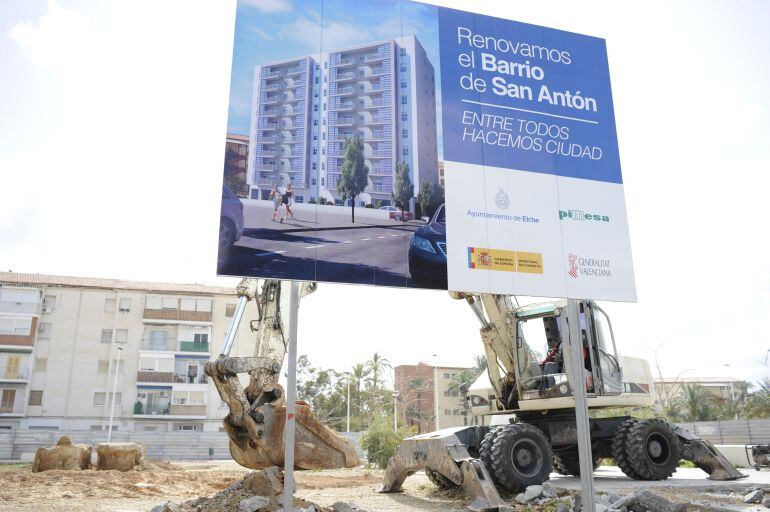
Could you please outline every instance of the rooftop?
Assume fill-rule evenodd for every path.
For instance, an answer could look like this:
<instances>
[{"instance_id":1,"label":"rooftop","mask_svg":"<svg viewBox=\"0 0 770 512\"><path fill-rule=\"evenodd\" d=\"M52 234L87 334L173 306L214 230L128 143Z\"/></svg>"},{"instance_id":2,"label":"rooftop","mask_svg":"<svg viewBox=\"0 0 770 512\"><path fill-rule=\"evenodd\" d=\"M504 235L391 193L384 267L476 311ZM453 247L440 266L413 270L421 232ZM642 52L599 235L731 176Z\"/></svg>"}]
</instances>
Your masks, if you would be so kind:
<instances>
[{"instance_id":1,"label":"rooftop","mask_svg":"<svg viewBox=\"0 0 770 512\"><path fill-rule=\"evenodd\" d=\"M728 384L731 382L740 382L747 379L743 379L732 377L715 377L710 377L663 377L662 379L656 378L652 379L656 383L689 383L712 384Z\"/></svg>"},{"instance_id":2,"label":"rooftop","mask_svg":"<svg viewBox=\"0 0 770 512\"><path fill-rule=\"evenodd\" d=\"M202 294L235 295L235 289L223 287L197 284L185 284L123 280L117 279L81 277L10 272L0 272L0 284L70 287L77 288L87 288L133 290L152 292Z\"/></svg>"}]
</instances>

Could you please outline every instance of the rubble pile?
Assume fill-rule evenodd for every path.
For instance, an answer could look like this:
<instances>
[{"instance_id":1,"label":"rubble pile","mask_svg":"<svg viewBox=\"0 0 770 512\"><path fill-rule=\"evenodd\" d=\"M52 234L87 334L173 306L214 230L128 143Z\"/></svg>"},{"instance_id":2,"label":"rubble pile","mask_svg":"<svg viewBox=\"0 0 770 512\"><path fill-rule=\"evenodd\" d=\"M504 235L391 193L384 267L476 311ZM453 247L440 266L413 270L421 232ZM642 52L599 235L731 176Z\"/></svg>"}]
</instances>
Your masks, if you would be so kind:
<instances>
[{"instance_id":1,"label":"rubble pile","mask_svg":"<svg viewBox=\"0 0 770 512\"><path fill-rule=\"evenodd\" d=\"M276 466L253 472L211 497L201 497L182 503L167 502L154 507L150 512L283 512L282 500L283 496L283 472ZM293 512L366 512L354 503L339 502L329 507L323 507L314 503L298 498L293 498Z\"/></svg>"},{"instance_id":2,"label":"rubble pile","mask_svg":"<svg viewBox=\"0 0 770 512\"><path fill-rule=\"evenodd\" d=\"M97 470L109 470L128 471L132 470L136 467L142 467L145 463L145 449L144 445L137 443L99 443L96 447L96 451L98 456L97 463Z\"/></svg>"},{"instance_id":3,"label":"rubble pile","mask_svg":"<svg viewBox=\"0 0 770 512\"><path fill-rule=\"evenodd\" d=\"M69 436L61 436L54 447L48 448L38 448L35 453L34 461L32 467L32 473L56 469L65 470L84 470L90 468L91 464L92 447L88 445L77 444L73 444Z\"/></svg>"}]
</instances>

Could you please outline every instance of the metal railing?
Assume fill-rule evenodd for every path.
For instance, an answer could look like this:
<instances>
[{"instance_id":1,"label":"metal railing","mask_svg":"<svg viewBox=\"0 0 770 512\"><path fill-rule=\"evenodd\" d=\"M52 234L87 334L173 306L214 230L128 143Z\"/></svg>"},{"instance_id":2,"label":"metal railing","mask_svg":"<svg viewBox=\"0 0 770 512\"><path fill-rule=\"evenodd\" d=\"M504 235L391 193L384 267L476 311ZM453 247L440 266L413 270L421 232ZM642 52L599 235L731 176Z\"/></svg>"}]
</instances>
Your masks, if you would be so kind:
<instances>
[{"instance_id":1,"label":"metal railing","mask_svg":"<svg viewBox=\"0 0 770 512\"><path fill-rule=\"evenodd\" d=\"M36 314L40 312L41 302L24 302L4 301L0 301L0 312L5 313L17 313Z\"/></svg>"},{"instance_id":2,"label":"metal railing","mask_svg":"<svg viewBox=\"0 0 770 512\"><path fill-rule=\"evenodd\" d=\"M166 351L185 352L210 353L210 346L209 342L198 342L172 339L174 338L159 339L143 338L141 344L141 349L149 351Z\"/></svg>"},{"instance_id":3,"label":"metal railing","mask_svg":"<svg viewBox=\"0 0 770 512\"><path fill-rule=\"evenodd\" d=\"M30 375L30 369L25 367L25 368L7 368L0 367L0 380L28 380Z\"/></svg>"}]
</instances>

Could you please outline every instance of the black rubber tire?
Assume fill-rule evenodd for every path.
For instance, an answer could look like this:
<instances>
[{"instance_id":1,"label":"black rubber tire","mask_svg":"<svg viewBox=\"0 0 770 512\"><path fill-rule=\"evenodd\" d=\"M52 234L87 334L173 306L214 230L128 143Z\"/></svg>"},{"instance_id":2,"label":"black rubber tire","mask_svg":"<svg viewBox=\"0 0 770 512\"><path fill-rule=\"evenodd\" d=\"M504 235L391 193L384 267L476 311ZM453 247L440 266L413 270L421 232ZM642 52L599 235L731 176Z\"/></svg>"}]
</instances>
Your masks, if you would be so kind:
<instances>
[{"instance_id":1,"label":"black rubber tire","mask_svg":"<svg viewBox=\"0 0 770 512\"><path fill-rule=\"evenodd\" d=\"M580 476L580 470L579 457L577 451L570 451L552 455L554 471L562 475ZM598 468L602 460L601 457L594 456L592 465L594 471Z\"/></svg>"},{"instance_id":2,"label":"black rubber tire","mask_svg":"<svg viewBox=\"0 0 770 512\"><path fill-rule=\"evenodd\" d=\"M232 221L224 217L220 219L220 227L218 245L219 252L222 254L226 254L228 252L235 241L236 229Z\"/></svg>"},{"instance_id":3,"label":"black rubber tire","mask_svg":"<svg viewBox=\"0 0 770 512\"><path fill-rule=\"evenodd\" d=\"M625 443L625 449L629 462L640 479L657 481L666 479L673 475L681 458L681 449L678 438L672 426L666 421L660 418L654 418L636 421L627 432Z\"/></svg>"},{"instance_id":4,"label":"black rubber tire","mask_svg":"<svg viewBox=\"0 0 770 512\"><path fill-rule=\"evenodd\" d=\"M611 448L616 465L620 468L623 473L630 478L637 480L642 478L636 471L631 464L626 449L626 440L628 432L639 420L635 418L629 418L618 427L613 435Z\"/></svg>"},{"instance_id":5,"label":"black rubber tire","mask_svg":"<svg viewBox=\"0 0 770 512\"><path fill-rule=\"evenodd\" d=\"M503 426L492 428L483 438L480 444L479 451L479 458L484 464L487 470L496 486L500 486L492 470L492 446L495 438L502 428L503 429L508 425Z\"/></svg>"},{"instance_id":6,"label":"black rubber tire","mask_svg":"<svg viewBox=\"0 0 770 512\"><path fill-rule=\"evenodd\" d=\"M438 487L444 489L451 489L457 487L457 485L449 479L443 475L436 471L434 471L427 467L424 468L426 475L431 482Z\"/></svg>"},{"instance_id":7,"label":"black rubber tire","mask_svg":"<svg viewBox=\"0 0 770 512\"><path fill-rule=\"evenodd\" d=\"M552 457L550 444L541 430L534 426L524 423L516 423L505 427L498 432L493 441L491 453L492 472L501 487L510 492L519 492L531 485L538 485L549 479L552 468Z\"/></svg>"}]
</instances>

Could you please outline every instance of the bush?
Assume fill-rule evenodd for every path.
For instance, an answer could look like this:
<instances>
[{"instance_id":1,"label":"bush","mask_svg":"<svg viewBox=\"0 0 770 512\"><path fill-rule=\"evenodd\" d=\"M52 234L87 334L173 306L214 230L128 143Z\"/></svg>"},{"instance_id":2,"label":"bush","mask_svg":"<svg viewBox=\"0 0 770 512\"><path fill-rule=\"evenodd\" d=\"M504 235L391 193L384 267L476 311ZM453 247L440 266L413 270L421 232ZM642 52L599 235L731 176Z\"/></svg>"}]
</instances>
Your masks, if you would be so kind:
<instances>
[{"instance_id":1,"label":"bush","mask_svg":"<svg viewBox=\"0 0 770 512\"><path fill-rule=\"evenodd\" d=\"M138 401L136 401L133 408L133 414L143 414L143 406L142 402Z\"/></svg>"},{"instance_id":2,"label":"bush","mask_svg":"<svg viewBox=\"0 0 770 512\"><path fill-rule=\"evenodd\" d=\"M313 198L311 197L308 202L308 204L314 204L316 203L315 198Z\"/></svg>"},{"instance_id":3,"label":"bush","mask_svg":"<svg viewBox=\"0 0 770 512\"><path fill-rule=\"evenodd\" d=\"M375 421L364 434L361 441L361 445L366 454L370 464L382 469L386 468L389 460L396 451L402 440L402 435L394 431L390 422L387 418L380 418Z\"/></svg>"},{"instance_id":4,"label":"bush","mask_svg":"<svg viewBox=\"0 0 770 512\"><path fill-rule=\"evenodd\" d=\"M374 207L374 205L370 203L365 205L365 208L368 208L373 209Z\"/></svg>"}]
</instances>

